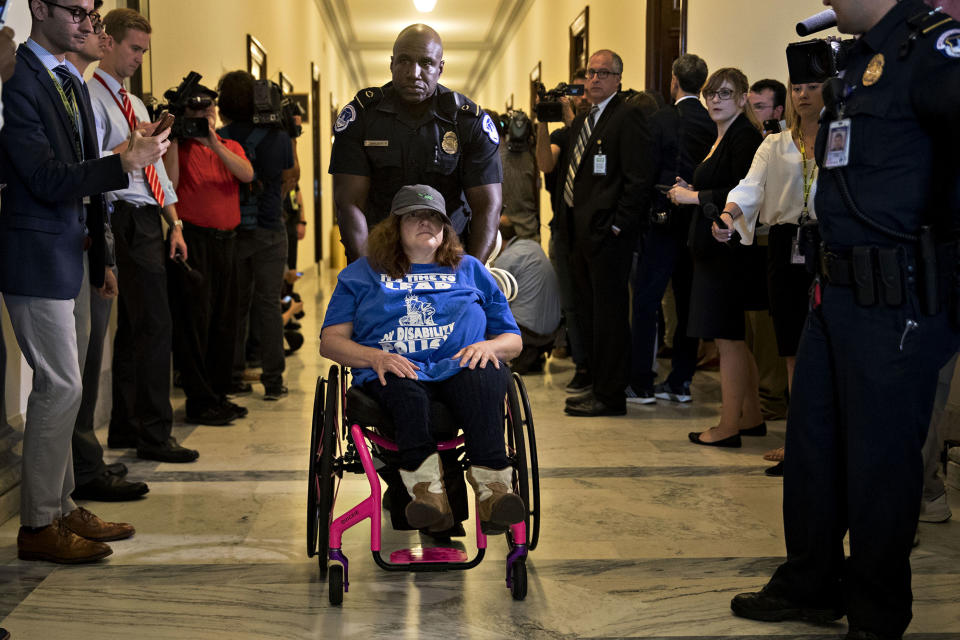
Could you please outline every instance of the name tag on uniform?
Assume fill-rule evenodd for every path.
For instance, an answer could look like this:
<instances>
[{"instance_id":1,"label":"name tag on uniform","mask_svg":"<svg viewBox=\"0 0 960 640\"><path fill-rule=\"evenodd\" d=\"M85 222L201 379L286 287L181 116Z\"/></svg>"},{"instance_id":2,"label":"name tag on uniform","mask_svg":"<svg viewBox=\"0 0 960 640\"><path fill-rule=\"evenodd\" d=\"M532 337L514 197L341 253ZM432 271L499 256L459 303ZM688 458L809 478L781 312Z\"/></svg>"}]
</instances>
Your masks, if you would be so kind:
<instances>
[{"instance_id":1,"label":"name tag on uniform","mask_svg":"<svg viewBox=\"0 0 960 640\"><path fill-rule=\"evenodd\" d=\"M607 159L605 154L599 154L599 153L593 156L593 175L607 175Z\"/></svg>"},{"instance_id":2,"label":"name tag on uniform","mask_svg":"<svg viewBox=\"0 0 960 640\"><path fill-rule=\"evenodd\" d=\"M851 137L851 122L849 118L840 120L830 123L827 141L826 157L824 166L828 169L833 169L847 166L849 162L849 157Z\"/></svg>"},{"instance_id":3,"label":"name tag on uniform","mask_svg":"<svg viewBox=\"0 0 960 640\"><path fill-rule=\"evenodd\" d=\"M364 147L389 147L389 140L364 140Z\"/></svg>"}]
</instances>

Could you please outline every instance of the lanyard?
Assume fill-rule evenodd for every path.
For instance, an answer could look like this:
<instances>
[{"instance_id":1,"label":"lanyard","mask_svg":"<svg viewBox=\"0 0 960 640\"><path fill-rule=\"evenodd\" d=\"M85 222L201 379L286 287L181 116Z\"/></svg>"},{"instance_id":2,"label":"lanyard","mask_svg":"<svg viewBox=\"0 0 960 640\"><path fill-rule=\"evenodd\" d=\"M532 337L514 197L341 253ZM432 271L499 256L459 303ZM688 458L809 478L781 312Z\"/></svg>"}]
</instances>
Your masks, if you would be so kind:
<instances>
[{"instance_id":1,"label":"lanyard","mask_svg":"<svg viewBox=\"0 0 960 640\"><path fill-rule=\"evenodd\" d=\"M803 191L803 202L801 214L799 222L801 226L807 222L810 218L809 209L809 198L813 183L817 170L817 166L815 162L809 173L807 172L808 162L805 152L805 146L802 131L798 135L799 141L799 147L801 155L802 163Z\"/></svg>"},{"instance_id":2,"label":"lanyard","mask_svg":"<svg viewBox=\"0 0 960 640\"><path fill-rule=\"evenodd\" d=\"M79 158L83 160L82 145L79 129L79 108L76 102L76 96L72 95L72 100L68 99L59 80L48 67L47 71L57 90L65 108L70 117L70 121L73 129L75 149Z\"/></svg>"},{"instance_id":3,"label":"lanyard","mask_svg":"<svg viewBox=\"0 0 960 640\"><path fill-rule=\"evenodd\" d=\"M127 121L131 129L131 133L134 129L134 126L127 117L127 112L120 100L103 78L96 72L93 77L97 79L108 91L108 92L115 102ZM132 102L131 104L131 113L132 111Z\"/></svg>"}]
</instances>

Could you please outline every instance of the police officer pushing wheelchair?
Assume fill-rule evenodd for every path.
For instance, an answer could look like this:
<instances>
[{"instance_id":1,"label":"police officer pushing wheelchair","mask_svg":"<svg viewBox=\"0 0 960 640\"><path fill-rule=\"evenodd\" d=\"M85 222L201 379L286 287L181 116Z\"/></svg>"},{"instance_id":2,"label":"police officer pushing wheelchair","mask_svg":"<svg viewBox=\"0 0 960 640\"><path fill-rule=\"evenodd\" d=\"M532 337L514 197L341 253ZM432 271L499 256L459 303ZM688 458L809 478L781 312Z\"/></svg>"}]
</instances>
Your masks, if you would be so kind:
<instances>
[{"instance_id":1,"label":"police officer pushing wheelchair","mask_svg":"<svg viewBox=\"0 0 960 640\"><path fill-rule=\"evenodd\" d=\"M425 184L437 189L445 198L447 213L467 252L484 263L494 247L502 204L499 135L493 120L468 98L437 83L444 67L442 40L435 30L424 24L414 24L402 30L395 41L390 66L392 81L381 87L363 88L341 111L334 126L335 138L328 172L333 175L333 195L342 242L350 263L363 255L369 229L389 215L392 199L402 185ZM462 521L468 517L466 489L456 451L441 452L445 485L456 523L446 535L463 535ZM403 510L410 500L394 463L385 451L382 456L387 465L379 471L388 485L385 502L390 508L392 523L395 529L409 529Z\"/></svg>"},{"instance_id":2,"label":"police officer pushing wheelchair","mask_svg":"<svg viewBox=\"0 0 960 640\"><path fill-rule=\"evenodd\" d=\"M803 620L825 623L847 615L850 639L900 639L912 619L910 552L917 524L922 490L921 450L929 424L938 371L957 350L960 322L957 249L960 211L960 23L916 0L823 0L835 10L839 31L860 36L842 47L846 60L842 77L828 80L824 92L826 106L817 143L817 159L821 169L816 200L819 227L804 229L797 241L816 276L807 323L799 349L787 433L783 504L787 558L761 591L737 595L730 604L736 615L764 621ZM850 554L845 560L843 538L849 530ZM811 82L795 76L796 66L791 63L791 81Z\"/></svg>"}]
</instances>

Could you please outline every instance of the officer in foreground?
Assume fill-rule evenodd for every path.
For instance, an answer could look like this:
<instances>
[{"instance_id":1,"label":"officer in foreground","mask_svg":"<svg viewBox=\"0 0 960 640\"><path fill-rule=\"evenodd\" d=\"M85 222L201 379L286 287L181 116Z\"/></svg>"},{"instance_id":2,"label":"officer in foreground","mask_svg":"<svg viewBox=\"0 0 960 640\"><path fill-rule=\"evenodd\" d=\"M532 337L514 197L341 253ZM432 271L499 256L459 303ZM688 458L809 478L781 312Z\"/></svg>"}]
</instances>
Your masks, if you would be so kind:
<instances>
[{"instance_id":1,"label":"officer in foreground","mask_svg":"<svg viewBox=\"0 0 960 640\"><path fill-rule=\"evenodd\" d=\"M938 370L956 350L958 318L957 242L960 217L960 24L916 0L823 0L836 11L840 32L862 35L852 47L843 80L830 80L823 93L827 104L817 143L817 159L821 169L816 200L822 244L807 240L807 264L818 264L818 277L798 355L787 434L784 482L784 518L787 558L760 592L736 595L731 604L735 615L766 621L801 620L824 622L848 616L848 639L900 639L913 617L909 554L916 529L922 489L921 449L928 429ZM843 538L849 530L850 556L844 560ZM820 257L810 254L820 244Z\"/></svg>"},{"instance_id":2,"label":"officer in foreground","mask_svg":"<svg viewBox=\"0 0 960 640\"><path fill-rule=\"evenodd\" d=\"M401 186L418 183L433 186L445 197L447 212L469 253L484 262L492 250L500 216L502 171L498 153L499 135L492 120L472 100L437 83L444 67L441 37L425 24L407 26L396 39L390 65L393 81L383 86L362 89L337 117L329 171L333 176L334 200L342 239L349 262L363 255L368 229L389 215L391 200Z\"/></svg>"},{"instance_id":3,"label":"officer in foreground","mask_svg":"<svg viewBox=\"0 0 960 640\"><path fill-rule=\"evenodd\" d=\"M447 212L468 253L485 263L494 246L502 204L499 135L493 120L472 100L437 83L444 67L441 37L425 24L407 26L396 38L390 65L393 81L383 86L362 89L337 117L329 171L333 176L334 199L341 236L349 262L364 255L368 230L389 215L393 196L403 185L426 184L438 190L444 197ZM441 452L445 484L456 522L448 535L463 535L462 521L468 518L465 483L456 451ZM388 485L386 500L395 529L410 529L403 511L410 498L390 460L379 472Z\"/></svg>"}]
</instances>

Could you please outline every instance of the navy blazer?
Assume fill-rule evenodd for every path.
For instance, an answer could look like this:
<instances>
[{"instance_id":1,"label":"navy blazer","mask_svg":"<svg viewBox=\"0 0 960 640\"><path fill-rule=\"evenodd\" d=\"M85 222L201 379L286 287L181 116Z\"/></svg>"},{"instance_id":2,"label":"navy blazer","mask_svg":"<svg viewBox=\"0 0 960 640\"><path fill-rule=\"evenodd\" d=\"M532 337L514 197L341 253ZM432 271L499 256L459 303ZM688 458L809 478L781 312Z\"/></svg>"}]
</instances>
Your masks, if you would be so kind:
<instances>
[{"instance_id":1,"label":"navy blazer","mask_svg":"<svg viewBox=\"0 0 960 640\"><path fill-rule=\"evenodd\" d=\"M586 144L573 184L573 201L572 222L568 227L574 234L572 245L585 241L592 249L599 248L612 232L611 227L615 224L625 236L637 236L644 216L648 215L651 191L655 179L653 159L650 154L650 135L646 120L640 109L623 101L619 95L615 95L605 107ZM581 114L571 123L567 158L562 167L561 180L565 180L575 145L588 114ZM606 157L606 175L594 174L594 158L601 150ZM562 190L562 181L557 187Z\"/></svg>"},{"instance_id":2,"label":"navy blazer","mask_svg":"<svg viewBox=\"0 0 960 640\"><path fill-rule=\"evenodd\" d=\"M5 183L0 211L0 291L10 294L65 300L75 298L79 293L83 271L83 255L86 236L90 236L90 280L95 287L103 284L104 270L95 266L105 264L103 234L105 214L102 192L125 188L129 182L117 154L100 159L94 117L84 82L78 82L81 91L77 98L83 122L84 158L77 157L70 117L47 69L30 49L22 45L18 49L15 75L2 86L5 124L0 134L0 182ZM83 207L84 196L90 196L90 207Z\"/></svg>"}]
</instances>

